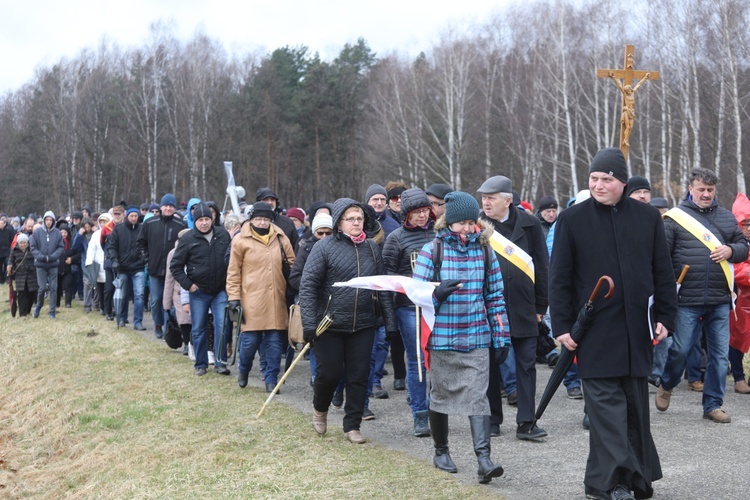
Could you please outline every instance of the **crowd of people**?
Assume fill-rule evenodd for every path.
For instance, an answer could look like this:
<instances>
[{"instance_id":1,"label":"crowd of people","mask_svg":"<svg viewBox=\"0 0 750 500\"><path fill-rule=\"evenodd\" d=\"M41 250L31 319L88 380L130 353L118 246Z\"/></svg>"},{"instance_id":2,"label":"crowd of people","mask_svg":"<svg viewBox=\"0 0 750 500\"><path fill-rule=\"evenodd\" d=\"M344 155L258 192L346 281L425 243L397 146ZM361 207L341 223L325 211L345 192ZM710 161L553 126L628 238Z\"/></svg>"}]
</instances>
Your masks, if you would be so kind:
<instances>
[{"instance_id":1,"label":"crowd of people","mask_svg":"<svg viewBox=\"0 0 750 500\"><path fill-rule=\"evenodd\" d=\"M548 433L536 425L536 364L555 365L560 356L551 339L578 356L563 379L569 398L585 400L583 426L589 430L590 450L584 482L587 498L649 498L662 472L650 432L648 384L658 387L654 403L658 411L668 411L671 392L685 377L691 390L703 393L703 418L719 423L732 422L723 404L727 373L732 373L736 393L750 394L741 361L750 348L750 200L738 193L731 211L717 205L717 177L710 169L693 169L683 201L672 209L665 198L653 197L646 177L628 177L626 160L617 148L599 150L590 165L588 185L562 208L553 196L543 195L535 209L515 193L511 179L500 174L487 179L472 193L456 191L448 184L433 184L424 190L397 182L370 185L362 197L316 202L306 211L296 206L285 210L271 188L258 188L254 203L241 202L241 213L223 212L216 203L192 198L181 211L173 194L164 194L159 203L119 204L99 214L88 207L59 218L51 211L23 218L0 215L0 282L9 281L13 315L39 318L47 301L49 318L56 319L59 307L71 308L77 296L85 314L97 313L120 326L145 331L144 317L150 313L156 339L162 339L169 321L179 324L183 354L192 360L195 375L230 375L228 355L237 348L237 384L244 389L257 357L266 392L272 392L295 353L288 340L290 304L299 303L304 341L312 345L310 360L314 432L326 435L330 407L344 408L343 431L348 442L362 444L361 421L375 418L368 400L389 397L382 382L387 356L391 355L395 391L407 391L415 438L433 437L435 468L454 473L458 470L448 451L449 415L468 416L480 484L504 474L502 466L491 460L491 437L499 435L503 419L502 398L516 407L516 438L540 442ZM410 277L434 285L435 324L420 346L419 308L404 294L333 285L353 278L385 275ZM581 341L572 335L579 312L603 274L614 280L613 297L594 301L596 313L588 328L596 333ZM231 330L233 318L240 324L236 347L220 332Z\"/></svg>"}]
</instances>

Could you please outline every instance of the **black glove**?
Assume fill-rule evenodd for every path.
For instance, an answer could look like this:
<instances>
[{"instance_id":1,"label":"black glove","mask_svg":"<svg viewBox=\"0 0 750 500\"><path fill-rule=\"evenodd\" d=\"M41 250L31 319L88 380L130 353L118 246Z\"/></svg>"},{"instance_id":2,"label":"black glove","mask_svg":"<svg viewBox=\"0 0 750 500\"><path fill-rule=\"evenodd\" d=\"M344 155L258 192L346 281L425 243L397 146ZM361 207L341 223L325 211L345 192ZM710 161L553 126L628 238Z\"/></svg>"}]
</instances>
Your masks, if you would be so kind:
<instances>
[{"instance_id":1,"label":"black glove","mask_svg":"<svg viewBox=\"0 0 750 500\"><path fill-rule=\"evenodd\" d=\"M112 270L114 274L119 274L119 261L115 260L112 260L111 267L112 265Z\"/></svg>"},{"instance_id":2,"label":"black glove","mask_svg":"<svg viewBox=\"0 0 750 500\"><path fill-rule=\"evenodd\" d=\"M502 364L508 357L510 348L508 345L502 346L504 347L495 348L494 357L495 362L498 366Z\"/></svg>"},{"instance_id":3,"label":"black glove","mask_svg":"<svg viewBox=\"0 0 750 500\"><path fill-rule=\"evenodd\" d=\"M307 330L303 331L303 340L308 343L313 344L317 338L316 332L312 330Z\"/></svg>"},{"instance_id":4,"label":"black glove","mask_svg":"<svg viewBox=\"0 0 750 500\"><path fill-rule=\"evenodd\" d=\"M437 286L434 292L435 298L440 302L445 302L450 295L461 287L460 280L444 280Z\"/></svg>"},{"instance_id":5,"label":"black glove","mask_svg":"<svg viewBox=\"0 0 750 500\"><path fill-rule=\"evenodd\" d=\"M239 308L241 305L240 300L230 300L232 301L228 301L227 305L229 309L235 310Z\"/></svg>"}]
</instances>

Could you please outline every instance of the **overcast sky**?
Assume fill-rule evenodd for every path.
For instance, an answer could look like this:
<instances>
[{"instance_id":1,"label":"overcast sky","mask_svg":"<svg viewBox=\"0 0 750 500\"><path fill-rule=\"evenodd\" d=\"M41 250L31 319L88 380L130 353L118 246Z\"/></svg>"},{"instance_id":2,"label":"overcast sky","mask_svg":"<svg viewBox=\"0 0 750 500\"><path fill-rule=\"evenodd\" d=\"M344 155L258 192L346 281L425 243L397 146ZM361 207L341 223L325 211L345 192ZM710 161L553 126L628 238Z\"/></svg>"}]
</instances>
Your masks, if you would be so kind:
<instances>
[{"instance_id":1,"label":"overcast sky","mask_svg":"<svg viewBox=\"0 0 750 500\"><path fill-rule=\"evenodd\" d=\"M242 54L262 49L269 51L285 46L306 45L313 52L318 51L324 59L332 59L347 42L352 43L359 37L365 38L374 53L385 54L392 51L413 55L429 48L450 25L461 27L471 24L486 22L497 9L511 1L507 0L381 0L377 2L350 0L160 0L4 0L0 16L0 94L17 89L32 79L37 68L51 66L63 58L73 58L86 48L95 49L104 37L123 48L147 44L150 26L157 21L172 22L175 34L185 41L199 29L223 43L228 52Z\"/></svg>"}]
</instances>

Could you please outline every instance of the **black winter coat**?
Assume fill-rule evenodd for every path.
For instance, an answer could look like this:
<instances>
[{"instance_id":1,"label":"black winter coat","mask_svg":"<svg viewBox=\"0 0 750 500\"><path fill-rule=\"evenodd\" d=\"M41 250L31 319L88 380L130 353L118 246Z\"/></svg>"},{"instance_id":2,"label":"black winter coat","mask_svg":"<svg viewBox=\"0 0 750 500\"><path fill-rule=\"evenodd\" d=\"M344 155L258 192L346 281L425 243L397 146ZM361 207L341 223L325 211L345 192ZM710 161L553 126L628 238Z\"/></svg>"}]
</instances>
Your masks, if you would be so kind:
<instances>
[{"instance_id":1,"label":"black winter coat","mask_svg":"<svg viewBox=\"0 0 750 500\"><path fill-rule=\"evenodd\" d=\"M189 290L194 283L203 292L211 295L226 289L227 265L224 256L230 244L230 237L227 231L219 226L213 226L213 232L210 243L197 229L193 229L181 238L170 263L170 271L175 279L185 290Z\"/></svg>"},{"instance_id":2,"label":"black winter coat","mask_svg":"<svg viewBox=\"0 0 750 500\"><path fill-rule=\"evenodd\" d=\"M681 286L678 299L679 305L690 306L697 306L727 304L731 299L730 292L721 265L713 262L710 258L710 251L703 243L669 217L664 217L664 223L668 249L670 253L675 277L679 276L685 264L690 266ZM731 247L733 252L728 262L737 263L746 260L748 255L748 245L731 211L715 205L707 209L699 209L692 201L685 199L678 207L700 222L723 243Z\"/></svg>"},{"instance_id":3,"label":"black winter coat","mask_svg":"<svg viewBox=\"0 0 750 500\"><path fill-rule=\"evenodd\" d=\"M182 219L175 216L167 217L162 216L149 219L144 223L136 242L137 248L142 260L148 267L148 274L157 277L164 277L167 271L166 266L166 259L168 254L175 246L180 231L187 227L185 223Z\"/></svg>"},{"instance_id":4,"label":"black winter coat","mask_svg":"<svg viewBox=\"0 0 750 500\"><path fill-rule=\"evenodd\" d=\"M553 333L558 336L570 332L578 314L602 275L609 275L614 283L614 292L609 300L603 299L608 289L605 284L594 302L593 320L577 351L578 371L581 378L626 377L647 377L652 370L653 349L648 322L648 304L650 295L654 295L653 322L661 322L668 330L673 331L676 312L675 278L672 270L661 218L657 208L624 196L615 206L605 206L591 198L562 212L557 220L550 270L549 297Z\"/></svg>"},{"instance_id":5,"label":"black winter coat","mask_svg":"<svg viewBox=\"0 0 750 500\"><path fill-rule=\"evenodd\" d=\"M132 224L126 220L126 221L115 226L113 231L108 240L107 249L107 254L114 266L114 262L118 262L120 272L129 273L134 273L144 271L145 263L142 259L142 255L137 248L136 243L140 233L142 225L140 223Z\"/></svg>"},{"instance_id":6,"label":"black winter coat","mask_svg":"<svg viewBox=\"0 0 750 500\"><path fill-rule=\"evenodd\" d=\"M0 263L5 264L5 259L9 256L10 252L10 248L12 241L15 236L16 232L11 225L6 223L6 226L0 230Z\"/></svg>"},{"instance_id":7,"label":"black winter coat","mask_svg":"<svg viewBox=\"0 0 750 500\"><path fill-rule=\"evenodd\" d=\"M493 228L530 255L534 262L535 279L533 283L526 274L499 254L497 256L503 277L504 295L511 336L517 338L538 336L538 328L537 314L545 315L548 305L548 269L549 255L539 219L511 204L509 218L506 224L488 218L482 213L481 218L491 224Z\"/></svg>"},{"instance_id":8,"label":"black winter coat","mask_svg":"<svg viewBox=\"0 0 750 500\"><path fill-rule=\"evenodd\" d=\"M299 234L298 234L295 226L293 221L289 217L279 214L277 214L273 222L277 226L282 230L289 240L296 254L298 250Z\"/></svg>"},{"instance_id":9,"label":"black winter coat","mask_svg":"<svg viewBox=\"0 0 750 500\"><path fill-rule=\"evenodd\" d=\"M387 274L411 277L413 272L411 261L412 252L418 254L424 245L435 239L434 221L430 220L428 229L400 227L387 236L382 253L385 270ZM413 305L406 295L399 293L393 293L394 307L407 307Z\"/></svg>"},{"instance_id":10,"label":"black winter coat","mask_svg":"<svg viewBox=\"0 0 750 500\"><path fill-rule=\"evenodd\" d=\"M17 292L29 292L36 293L38 290L38 284L36 274L36 268L34 264L34 258L29 248L24 252L17 245L11 252L7 262L12 268L12 278L14 281L14 287Z\"/></svg>"},{"instance_id":11,"label":"black winter coat","mask_svg":"<svg viewBox=\"0 0 750 500\"><path fill-rule=\"evenodd\" d=\"M302 275L306 262L313 247L320 240L312 234L311 236L300 241L300 246L297 253L293 267L292 267L288 281L288 285L294 290L296 295L299 290L301 283Z\"/></svg>"},{"instance_id":12,"label":"black winter coat","mask_svg":"<svg viewBox=\"0 0 750 500\"><path fill-rule=\"evenodd\" d=\"M377 294L388 333L398 331L390 292L374 292L370 290L347 287L333 287L333 283L347 281L355 277L385 274L379 246L370 240L356 245L338 229L339 221L348 207L355 206L362 208L362 204L351 199L344 198L334 202L332 211L334 234L315 244L304 267L299 291L303 328L306 332L315 331L322 318L329 312L333 314L333 323L328 330L344 333L353 333L364 329L377 327L378 323L373 295ZM369 217L365 211L365 218Z\"/></svg>"}]
</instances>

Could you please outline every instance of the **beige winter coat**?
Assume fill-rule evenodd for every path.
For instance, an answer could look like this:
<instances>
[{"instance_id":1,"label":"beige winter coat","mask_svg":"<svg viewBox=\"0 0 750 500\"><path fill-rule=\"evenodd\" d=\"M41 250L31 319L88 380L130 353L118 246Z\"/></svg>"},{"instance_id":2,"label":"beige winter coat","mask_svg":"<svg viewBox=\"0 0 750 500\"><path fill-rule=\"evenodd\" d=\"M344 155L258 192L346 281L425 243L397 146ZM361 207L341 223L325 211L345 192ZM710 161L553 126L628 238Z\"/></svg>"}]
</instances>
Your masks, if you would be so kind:
<instances>
[{"instance_id":1,"label":"beige winter coat","mask_svg":"<svg viewBox=\"0 0 750 500\"><path fill-rule=\"evenodd\" d=\"M281 244L290 266L294 263L295 255L290 242L282 230L272 224L270 228L268 243L264 243L252 230L250 223L244 223L240 233L232 240L226 287L229 300L240 300L243 310L242 331L286 330L288 326L288 313L285 296L286 284L282 269Z\"/></svg>"}]
</instances>

